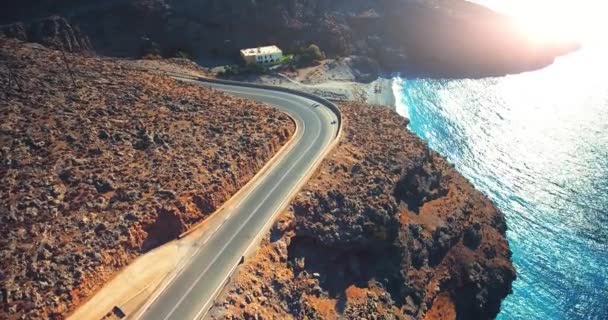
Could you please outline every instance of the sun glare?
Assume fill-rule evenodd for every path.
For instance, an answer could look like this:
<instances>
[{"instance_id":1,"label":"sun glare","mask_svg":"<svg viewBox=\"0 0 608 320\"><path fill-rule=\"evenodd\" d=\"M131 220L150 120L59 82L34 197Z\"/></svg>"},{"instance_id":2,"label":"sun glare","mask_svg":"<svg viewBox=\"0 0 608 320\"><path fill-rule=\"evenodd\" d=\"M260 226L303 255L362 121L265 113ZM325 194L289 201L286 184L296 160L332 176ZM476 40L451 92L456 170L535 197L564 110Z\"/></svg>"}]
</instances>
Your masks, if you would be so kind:
<instances>
[{"instance_id":1,"label":"sun glare","mask_svg":"<svg viewBox=\"0 0 608 320\"><path fill-rule=\"evenodd\" d=\"M581 36L579 31L575 30L574 26L567 22L564 22L562 18L555 14L541 16L527 12L524 14L520 14L514 17L520 30L532 40L538 42L570 41L571 40L582 41Z\"/></svg>"},{"instance_id":2,"label":"sun glare","mask_svg":"<svg viewBox=\"0 0 608 320\"><path fill-rule=\"evenodd\" d=\"M608 4L603 1L595 0L523 0L496 1L475 0L475 2L486 5L496 10L512 16L525 34L529 36L531 40L540 42L567 41L575 41L580 43L584 46L599 46L608 47L608 41L605 34L608 30Z\"/></svg>"}]
</instances>

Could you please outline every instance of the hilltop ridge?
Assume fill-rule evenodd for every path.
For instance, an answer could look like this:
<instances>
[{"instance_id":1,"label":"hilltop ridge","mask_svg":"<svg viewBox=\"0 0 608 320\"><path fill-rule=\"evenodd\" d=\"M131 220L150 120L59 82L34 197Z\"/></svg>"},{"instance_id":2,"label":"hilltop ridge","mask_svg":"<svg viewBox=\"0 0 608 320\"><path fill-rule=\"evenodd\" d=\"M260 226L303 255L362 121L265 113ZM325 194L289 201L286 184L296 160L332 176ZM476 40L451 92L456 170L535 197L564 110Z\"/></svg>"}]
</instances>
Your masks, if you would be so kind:
<instances>
[{"instance_id":1,"label":"hilltop ridge","mask_svg":"<svg viewBox=\"0 0 608 320\"><path fill-rule=\"evenodd\" d=\"M57 40L78 38L90 40L91 47L96 53L113 56L139 57L148 53L157 53L169 57L181 53L187 54L200 61L229 59L236 60L239 49L264 44L276 44L289 52L312 43L318 44L330 57L353 56L369 60L367 68L374 67L376 74L400 72L407 76L427 76L456 78L494 76L521 72L541 68L552 63L555 57L566 54L578 48L577 43L540 43L532 41L521 32L508 17L464 0L437 0L431 1L409 0L299 0L277 1L158 0L64 1L29 1L9 2L0 19L5 34L32 41L41 38L39 25L50 25L47 16L57 15L66 19L73 28L63 28L69 36L63 36L50 29Z\"/></svg>"}]
</instances>

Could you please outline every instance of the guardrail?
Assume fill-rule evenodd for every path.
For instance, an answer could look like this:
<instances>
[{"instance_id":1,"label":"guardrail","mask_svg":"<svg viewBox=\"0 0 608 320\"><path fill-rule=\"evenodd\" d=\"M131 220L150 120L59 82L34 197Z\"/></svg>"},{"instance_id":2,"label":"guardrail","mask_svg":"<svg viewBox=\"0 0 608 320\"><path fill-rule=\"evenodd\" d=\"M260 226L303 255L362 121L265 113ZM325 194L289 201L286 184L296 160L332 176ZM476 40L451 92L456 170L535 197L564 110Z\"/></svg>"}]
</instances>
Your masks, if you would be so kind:
<instances>
[{"instance_id":1,"label":"guardrail","mask_svg":"<svg viewBox=\"0 0 608 320\"><path fill-rule=\"evenodd\" d=\"M340 136L343 128L342 114L338 106L333 103L333 102L310 93L294 89L276 86L269 85L235 81L202 77L195 78L197 81L220 84L254 88L268 90L283 92L304 97L311 100L319 103L327 107L335 113L338 119L338 129L336 133L336 138Z\"/></svg>"},{"instance_id":2,"label":"guardrail","mask_svg":"<svg viewBox=\"0 0 608 320\"><path fill-rule=\"evenodd\" d=\"M218 79L213 79L202 77L198 77L197 81L220 84L246 87L276 91L287 93L303 97L322 104L327 107L335 113L338 119L339 126L334 139L324 151L320 157L316 159L310 169L300 180L297 185L284 200L281 204L279 209L268 219L262 228L260 233L257 234L243 253L240 260L236 263L222 282L221 286L214 292L212 301L214 301L220 293L231 280L240 265L249 257L253 254L263 239L268 233L277 216L285 209L300 190L313 174L327 155L338 143L342 133L343 125L342 113L337 105L325 99L309 93L293 89L268 85L248 83ZM203 319L212 306L206 304L196 317Z\"/></svg>"},{"instance_id":3,"label":"guardrail","mask_svg":"<svg viewBox=\"0 0 608 320\"><path fill-rule=\"evenodd\" d=\"M183 74L178 72L170 71L157 70L149 68L136 68L137 70L144 71L154 71L182 78L187 78L198 81L212 83L255 88L276 91L292 94L304 97L311 100L322 104L327 107L335 113L338 119L338 128L336 138L340 137L343 130L343 124L342 113L338 106L329 100L313 94L299 90L277 86L244 82L229 80L196 76L189 74Z\"/></svg>"},{"instance_id":4,"label":"guardrail","mask_svg":"<svg viewBox=\"0 0 608 320\"><path fill-rule=\"evenodd\" d=\"M239 265L243 263L246 257L250 256L271 227L279 213L284 210L306 182L313 174L327 154L337 145L341 136L343 129L343 124L342 113L338 106L328 100L309 93L293 89L269 85L251 83L209 78L197 76L181 74L180 73L159 71L180 78L203 82L253 88L281 92L302 97L321 104L330 109L337 117L338 129L334 138L330 144L314 162L311 167L299 181L297 185L282 202L279 209L267 220L259 233L252 240L239 260L233 267L223 281L221 286L213 293L213 298L209 301L214 301L226 284L230 282ZM209 311L210 305L205 305L200 311L197 317L204 316ZM137 314L141 317L141 312Z\"/></svg>"}]
</instances>

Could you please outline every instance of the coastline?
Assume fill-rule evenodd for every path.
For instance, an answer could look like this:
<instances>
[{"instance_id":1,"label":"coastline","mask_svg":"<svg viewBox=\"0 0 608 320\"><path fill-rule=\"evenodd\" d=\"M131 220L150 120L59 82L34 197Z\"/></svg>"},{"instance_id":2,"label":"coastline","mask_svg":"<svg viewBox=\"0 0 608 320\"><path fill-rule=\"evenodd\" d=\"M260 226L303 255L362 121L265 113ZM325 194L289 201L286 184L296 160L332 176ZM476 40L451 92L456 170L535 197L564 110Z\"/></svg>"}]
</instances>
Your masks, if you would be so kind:
<instances>
[{"instance_id":1,"label":"coastline","mask_svg":"<svg viewBox=\"0 0 608 320\"><path fill-rule=\"evenodd\" d=\"M363 82L358 75L358 71L345 63L335 60L329 59L322 62L317 66L302 68L295 71L250 77L246 81L263 84L281 86L300 90L314 94L330 100L359 102L374 105L380 105L389 107L393 110L397 110L396 98L394 90L395 82L394 78L386 78L381 76L370 82Z\"/></svg>"},{"instance_id":2,"label":"coastline","mask_svg":"<svg viewBox=\"0 0 608 320\"><path fill-rule=\"evenodd\" d=\"M392 90L394 106L394 110L401 116L405 118L410 119L409 109L406 103L405 94L402 89L403 89L406 80L395 76L392 80Z\"/></svg>"},{"instance_id":3,"label":"coastline","mask_svg":"<svg viewBox=\"0 0 608 320\"><path fill-rule=\"evenodd\" d=\"M395 77L373 76L369 75L368 78L375 77L375 80L365 82L355 75L360 73L357 69L332 59L323 60L318 66L303 68L290 72L279 72L271 74L251 76L244 78L239 78L238 80L255 83L279 86L308 92L330 100L355 102L388 107L403 116L407 116L407 110L403 110L397 102L401 100L401 94L399 90L402 80ZM166 72L185 73L194 76L203 76L217 77L217 73L224 68L209 68L186 59L168 59L166 60L131 60L125 63L131 67Z\"/></svg>"}]
</instances>

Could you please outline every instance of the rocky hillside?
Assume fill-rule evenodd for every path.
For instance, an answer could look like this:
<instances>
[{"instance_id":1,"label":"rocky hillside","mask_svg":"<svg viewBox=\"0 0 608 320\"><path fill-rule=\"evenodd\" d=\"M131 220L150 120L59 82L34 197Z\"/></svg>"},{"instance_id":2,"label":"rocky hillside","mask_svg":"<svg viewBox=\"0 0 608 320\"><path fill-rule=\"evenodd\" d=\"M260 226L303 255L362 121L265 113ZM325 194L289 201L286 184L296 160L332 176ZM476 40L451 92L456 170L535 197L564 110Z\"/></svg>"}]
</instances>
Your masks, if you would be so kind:
<instances>
[{"instance_id":1,"label":"rocky hillside","mask_svg":"<svg viewBox=\"0 0 608 320\"><path fill-rule=\"evenodd\" d=\"M54 48L70 52L78 52L83 53L92 51L93 48L88 37L82 33L77 26L73 26L64 18L57 16L52 16L47 18L36 20L30 23L25 23L19 22L0 27L0 35L20 40L26 42L33 42L41 44L45 46Z\"/></svg>"},{"instance_id":2,"label":"rocky hillside","mask_svg":"<svg viewBox=\"0 0 608 320\"><path fill-rule=\"evenodd\" d=\"M344 138L274 226L257 254L246 261L234 283L211 311L214 318L255 319L491 319L498 313L502 299L509 294L515 276L505 235L506 227L504 217L488 200L439 155L429 150L425 144L406 128L407 121L386 108L352 104L341 104L346 121Z\"/></svg>"},{"instance_id":3,"label":"rocky hillside","mask_svg":"<svg viewBox=\"0 0 608 320\"><path fill-rule=\"evenodd\" d=\"M152 52L172 56L181 51L199 58L237 57L238 49L265 44L274 43L289 51L315 42L330 56L358 56L368 60L366 68L373 67L377 73L401 71L411 75L426 75L446 77L479 77L514 73L543 67L551 63L555 57L576 49L577 45L572 43L533 43L506 17L464 0L290 0L286 1L264 0L251 1L237 0L143 0L79 1L67 0L55 1L21 0L7 2L0 16L0 24L26 23L3 29L38 30L35 26L44 23L36 20L52 15L60 15L82 30L98 53L115 56L138 56ZM35 32L18 33L22 39L37 39Z\"/></svg>"},{"instance_id":4,"label":"rocky hillside","mask_svg":"<svg viewBox=\"0 0 608 320\"><path fill-rule=\"evenodd\" d=\"M74 76L73 84L60 52L0 37L0 119L0 283L0 319L53 319L62 318L97 289L118 270L139 255L175 237L206 217L249 180L289 138L296 128L290 118L270 107L228 96L212 90L144 72L130 70L125 63L67 54L67 60Z\"/></svg>"}]
</instances>

